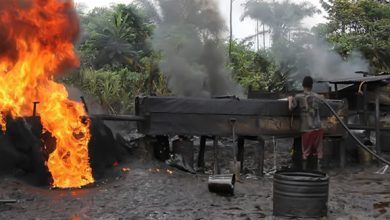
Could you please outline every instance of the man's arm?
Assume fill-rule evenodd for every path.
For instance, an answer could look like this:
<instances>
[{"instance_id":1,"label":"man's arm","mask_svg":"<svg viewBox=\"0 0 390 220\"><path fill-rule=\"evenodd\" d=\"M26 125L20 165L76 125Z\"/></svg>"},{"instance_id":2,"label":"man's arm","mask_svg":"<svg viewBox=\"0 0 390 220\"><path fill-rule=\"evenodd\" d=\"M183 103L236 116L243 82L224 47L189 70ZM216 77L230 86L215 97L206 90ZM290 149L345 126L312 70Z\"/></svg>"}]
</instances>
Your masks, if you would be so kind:
<instances>
[{"instance_id":1,"label":"man's arm","mask_svg":"<svg viewBox=\"0 0 390 220\"><path fill-rule=\"evenodd\" d=\"M321 100L325 100L325 96L324 95L315 93L317 98L319 98Z\"/></svg>"},{"instance_id":2,"label":"man's arm","mask_svg":"<svg viewBox=\"0 0 390 220\"><path fill-rule=\"evenodd\" d=\"M294 110L297 105L296 100L294 97L290 96L288 98L288 106L290 111Z\"/></svg>"}]
</instances>

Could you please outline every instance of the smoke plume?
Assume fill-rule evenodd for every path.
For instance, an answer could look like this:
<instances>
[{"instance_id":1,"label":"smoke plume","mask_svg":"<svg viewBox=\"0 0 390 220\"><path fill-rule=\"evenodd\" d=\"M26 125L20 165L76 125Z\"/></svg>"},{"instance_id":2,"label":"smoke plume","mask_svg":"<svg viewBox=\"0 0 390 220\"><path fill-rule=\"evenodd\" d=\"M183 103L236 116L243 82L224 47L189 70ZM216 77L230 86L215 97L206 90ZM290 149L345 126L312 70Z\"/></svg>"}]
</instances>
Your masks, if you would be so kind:
<instances>
[{"instance_id":1,"label":"smoke plume","mask_svg":"<svg viewBox=\"0 0 390 220\"><path fill-rule=\"evenodd\" d=\"M314 36L311 36L312 40L306 40L306 44L302 44L295 47L279 51L278 54L284 54L279 56L278 57L283 61L294 59L288 56L298 56L295 67L290 76L291 79L301 79L306 75L310 75L317 80L328 80L343 79L358 76L354 73L357 71L362 71L369 72L369 63L359 51L354 50L345 58L343 57L334 50L334 47L324 39L319 39Z\"/></svg>"},{"instance_id":2,"label":"smoke plume","mask_svg":"<svg viewBox=\"0 0 390 220\"><path fill-rule=\"evenodd\" d=\"M152 42L155 49L162 52L162 60L160 64L161 69L167 78L169 88L175 95L184 96L194 96L205 97L227 95L241 95L240 89L233 80L230 72L225 67L227 60L226 53L222 43L221 36L225 29L224 22L218 11L217 2L214 0L160 0L159 4L162 17L161 21L155 31Z\"/></svg>"},{"instance_id":3,"label":"smoke plume","mask_svg":"<svg viewBox=\"0 0 390 220\"><path fill-rule=\"evenodd\" d=\"M332 47L326 42L316 42L311 49L307 55L306 59L312 61L309 62L307 67L312 76L318 79L325 80L331 80L352 77L356 76L355 71L368 71L368 62L359 51L354 51L345 59L341 57L338 53L330 49ZM302 69L298 72L304 72Z\"/></svg>"},{"instance_id":4,"label":"smoke plume","mask_svg":"<svg viewBox=\"0 0 390 220\"><path fill-rule=\"evenodd\" d=\"M356 76L355 71L368 71L368 63L358 51L354 51L345 58L339 55L335 50L334 46L331 45L323 38L316 36L315 31L309 32L301 25L303 19L310 17L319 11L309 1L297 4L289 0L272 1L268 0L248 0L245 5L245 11L241 19L248 17L260 21L270 29L273 42L271 49L273 55L281 67L282 71L288 73L291 81L296 81L308 75L320 80L331 80Z\"/></svg>"}]
</instances>

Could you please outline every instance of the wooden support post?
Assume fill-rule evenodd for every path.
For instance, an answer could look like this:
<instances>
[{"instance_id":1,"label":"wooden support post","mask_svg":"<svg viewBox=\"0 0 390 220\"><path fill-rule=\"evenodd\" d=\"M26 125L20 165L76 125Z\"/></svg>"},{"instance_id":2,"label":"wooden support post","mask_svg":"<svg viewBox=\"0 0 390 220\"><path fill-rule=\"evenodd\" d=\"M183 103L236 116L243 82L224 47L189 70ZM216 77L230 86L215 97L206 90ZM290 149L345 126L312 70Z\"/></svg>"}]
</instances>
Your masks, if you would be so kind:
<instances>
[{"instance_id":1,"label":"wooden support post","mask_svg":"<svg viewBox=\"0 0 390 220\"><path fill-rule=\"evenodd\" d=\"M382 153L381 152L380 139L381 135L380 128L380 107L379 96L380 95L376 94L375 101L375 120L376 138L376 149L378 154Z\"/></svg>"},{"instance_id":2,"label":"wooden support post","mask_svg":"<svg viewBox=\"0 0 390 220\"><path fill-rule=\"evenodd\" d=\"M243 170L244 160L244 154L245 150L244 149L245 139L241 137L239 137L237 141L238 150L237 153L236 158L237 156L237 161L241 162L240 163L240 172L244 171Z\"/></svg>"},{"instance_id":3,"label":"wooden support post","mask_svg":"<svg viewBox=\"0 0 390 220\"><path fill-rule=\"evenodd\" d=\"M206 145L206 138L205 136L201 136L200 139L200 146L198 156L198 168L202 168L203 169L205 165L204 157Z\"/></svg>"},{"instance_id":4,"label":"wooden support post","mask_svg":"<svg viewBox=\"0 0 390 220\"><path fill-rule=\"evenodd\" d=\"M257 157L258 165L258 175L263 176L264 174L264 162L265 146L265 142L263 138L262 137L258 137L259 146L258 149L258 154L257 152L258 158Z\"/></svg>"},{"instance_id":5,"label":"wooden support post","mask_svg":"<svg viewBox=\"0 0 390 220\"><path fill-rule=\"evenodd\" d=\"M367 85L363 85L363 113L364 125L367 126L368 126L368 107L367 90Z\"/></svg>"}]
</instances>

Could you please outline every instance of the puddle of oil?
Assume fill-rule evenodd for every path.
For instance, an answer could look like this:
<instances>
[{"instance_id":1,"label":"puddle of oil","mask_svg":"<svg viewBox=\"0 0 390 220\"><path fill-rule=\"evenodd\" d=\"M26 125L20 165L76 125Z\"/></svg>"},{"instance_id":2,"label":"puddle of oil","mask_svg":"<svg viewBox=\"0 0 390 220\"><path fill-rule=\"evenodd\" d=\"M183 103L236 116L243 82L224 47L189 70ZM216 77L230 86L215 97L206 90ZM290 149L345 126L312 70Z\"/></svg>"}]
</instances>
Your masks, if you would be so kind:
<instances>
[{"instance_id":1,"label":"puddle of oil","mask_svg":"<svg viewBox=\"0 0 390 220\"><path fill-rule=\"evenodd\" d=\"M381 202L373 204L374 209L384 209L390 207L390 202Z\"/></svg>"},{"instance_id":2,"label":"puddle of oil","mask_svg":"<svg viewBox=\"0 0 390 220\"><path fill-rule=\"evenodd\" d=\"M374 204L373 205L374 209L377 209L379 211L379 215L378 215L374 217L378 217L386 213L387 212L387 208L389 208L390 206L390 202L379 202Z\"/></svg>"},{"instance_id":3,"label":"puddle of oil","mask_svg":"<svg viewBox=\"0 0 390 220\"><path fill-rule=\"evenodd\" d=\"M386 195L390 194L390 191L380 191L378 192L362 192L362 194L367 195L376 195L377 194Z\"/></svg>"}]
</instances>

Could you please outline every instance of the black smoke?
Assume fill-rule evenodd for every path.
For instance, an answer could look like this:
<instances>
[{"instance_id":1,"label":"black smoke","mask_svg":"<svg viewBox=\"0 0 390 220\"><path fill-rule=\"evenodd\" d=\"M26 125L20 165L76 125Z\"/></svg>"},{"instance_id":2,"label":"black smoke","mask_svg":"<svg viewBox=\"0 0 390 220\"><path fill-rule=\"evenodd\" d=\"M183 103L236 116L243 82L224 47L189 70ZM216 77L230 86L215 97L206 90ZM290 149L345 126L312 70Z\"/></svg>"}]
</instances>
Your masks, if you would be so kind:
<instances>
[{"instance_id":1,"label":"black smoke","mask_svg":"<svg viewBox=\"0 0 390 220\"><path fill-rule=\"evenodd\" d=\"M227 95L241 95L241 88L236 84L232 78L231 73L226 67L228 61L222 35L226 29L224 21L218 11L217 1L213 0L159 0L159 6L162 17L154 33L152 41L155 49L162 52L162 60L160 64L161 69L167 78L169 88L175 95L184 96L194 96L205 97Z\"/></svg>"}]
</instances>

